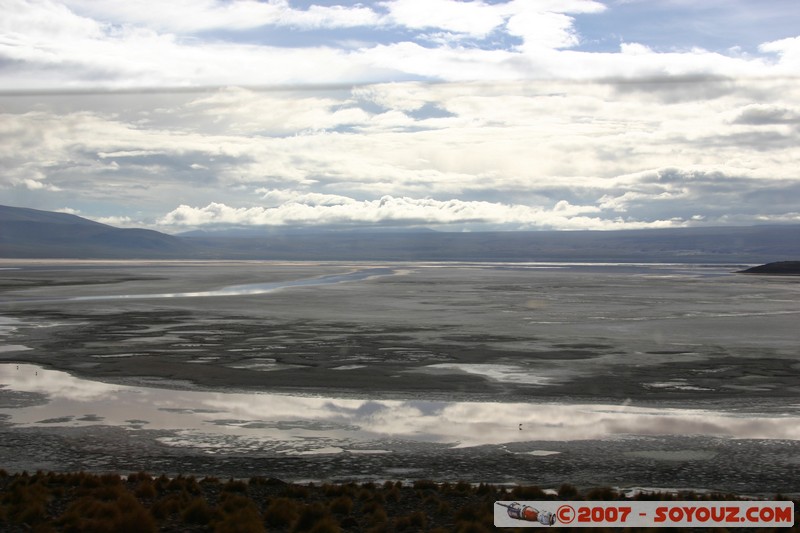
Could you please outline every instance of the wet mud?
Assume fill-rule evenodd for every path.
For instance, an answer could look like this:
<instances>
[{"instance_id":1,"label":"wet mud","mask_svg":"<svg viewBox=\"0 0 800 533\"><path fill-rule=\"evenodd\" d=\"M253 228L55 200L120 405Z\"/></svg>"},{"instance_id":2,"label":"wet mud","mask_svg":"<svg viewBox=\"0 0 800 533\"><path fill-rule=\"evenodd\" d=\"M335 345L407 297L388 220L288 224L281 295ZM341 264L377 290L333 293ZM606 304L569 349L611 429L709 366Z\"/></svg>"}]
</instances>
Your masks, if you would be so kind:
<instances>
[{"instance_id":1,"label":"wet mud","mask_svg":"<svg viewBox=\"0 0 800 533\"><path fill-rule=\"evenodd\" d=\"M794 280L735 275L733 266L557 266L292 264L282 263L99 263L14 264L0 278L1 363L31 363L101 382L179 390L264 391L368 399L495 402L515 427L515 413L504 413L501 405L514 402L599 403L653 407L697 408L779 416L796 416L800 399L800 365L795 341L800 285ZM349 450L291 457L248 450L240 452L172 444L179 432L148 429L145 419L121 428L82 411L69 420L45 419L34 427L13 423L13 410L45 403L48 395L22 392L0 389L0 411L5 417L0 457L6 470L31 469L144 470L242 477L264 475L288 479L420 479L556 484L685 487L752 492L797 491L797 441L790 439L735 439L704 435L627 435L604 439L518 442L466 447L409 440L380 442L381 454ZM288 281L343 274L366 268L390 269L391 274L358 281L282 289L254 295L127 299L112 296L213 291L227 286ZM101 295L97 301L73 299ZM537 449L559 453L536 455Z\"/></svg>"}]
</instances>

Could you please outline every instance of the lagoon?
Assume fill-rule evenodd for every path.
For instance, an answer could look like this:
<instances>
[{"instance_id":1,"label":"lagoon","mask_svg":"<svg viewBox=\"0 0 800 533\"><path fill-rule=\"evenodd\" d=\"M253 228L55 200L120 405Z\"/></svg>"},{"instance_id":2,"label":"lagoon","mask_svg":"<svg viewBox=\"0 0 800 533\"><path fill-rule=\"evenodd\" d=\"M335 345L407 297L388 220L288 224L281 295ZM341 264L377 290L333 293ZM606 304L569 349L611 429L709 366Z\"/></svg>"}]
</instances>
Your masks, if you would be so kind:
<instances>
[{"instance_id":1,"label":"lagoon","mask_svg":"<svg viewBox=\"0 0 800 533\"><path fill-rule=\"evenodd\" d=\"M3 317L0 374L4 443L4 469L141 469L216 475L272 475L290 480L320 480L421 478L506 482L640 485L759 491L791 491L797 470L799 384L796 358L797 282L737 275L738 265L644 264L558 264L406 263L384 264L217 262L16 263L2 274L0 313Z\"/></svg>"}]
</instances>

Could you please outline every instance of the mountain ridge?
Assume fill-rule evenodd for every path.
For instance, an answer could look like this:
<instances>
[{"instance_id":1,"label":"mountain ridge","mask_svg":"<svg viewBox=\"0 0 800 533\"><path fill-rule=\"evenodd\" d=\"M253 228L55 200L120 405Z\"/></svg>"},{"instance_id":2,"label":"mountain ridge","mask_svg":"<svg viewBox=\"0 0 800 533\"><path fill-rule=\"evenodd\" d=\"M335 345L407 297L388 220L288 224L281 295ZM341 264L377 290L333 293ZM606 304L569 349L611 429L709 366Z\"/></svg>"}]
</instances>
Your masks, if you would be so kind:
<instances>
[{"instance_id":1,"label":"mountain ridge","mask_svg":"<svg viewBox=\"0 0 800 533\"><path fill-rule=\"evenodd\" d=\"M483 261L512 262L535 261L620 262L718 262L763 264L800 256L800 225L779 225L648 229L599 231L524 231L456 233L417 229L383 231L379 228L327 229L298 228L274 229L259 236L256 231L241 235L222 235L211 232L176 236L139 228L117 228L69 214L0 205L0 258L139 259L201 259L403 261Z\"/></svg>"},{"instance_id":2,"label":"mountain ridge","mask_svg":"<svg viewBox=\"0 0 800 533\"><path fill-rule=\"evenodd\" d=\"M118 228L70 214L7 206L0 206L0 257L35 258L140 258L171 257L190 252L190 247L180 239L152 230L133 228Z\"/></svg>"}]
</instances>

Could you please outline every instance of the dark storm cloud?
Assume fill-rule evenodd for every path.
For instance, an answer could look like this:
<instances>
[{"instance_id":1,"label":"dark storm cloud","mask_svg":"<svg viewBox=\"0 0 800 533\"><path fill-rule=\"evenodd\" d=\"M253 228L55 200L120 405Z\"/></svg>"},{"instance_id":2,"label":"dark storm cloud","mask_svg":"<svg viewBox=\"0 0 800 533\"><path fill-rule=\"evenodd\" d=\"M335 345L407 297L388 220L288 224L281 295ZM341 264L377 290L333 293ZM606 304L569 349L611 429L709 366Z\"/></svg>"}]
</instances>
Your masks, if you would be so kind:
<instances>
[{"instance_id":1,"label":"dark storm cloud","mask_svg":"<svg viewBox=\"0 0 800 533\"><path fill-rule=\"evenodd\" d=\"M758 125L795 124L800 124L800 112L796 109L789 108L781 106L765 104L756 104L747 107L733 120L733 124Z\"/></svg>"},{"instance_id":2,"label":"dark storm cloud","mask_svg":"<svg viewBox=\"0 0 800 533\"><path fill-rule=\"evenodd\" d=\"M648 78L638 78L634 80L608 80L618 95L631 95L646 96L665 104L713 100L733 94L741 90L739 84L736 79L713 76L696 75L692 76L663 76Z\"/></svg>"},{"instance_id":3,"label":"dark storm cloud","mask_svg":"<svg viewBox=\"0 0 800 533\"><path fill-rule=\"evenodd\" d=\"M770 151L788 149L796 147L800 139L798 130L790 132L772 131L758 131L738 132L725 135L717 135L695 140L698 145L705 146L709 148L722 147L742 147L748 150L765 151Z\"/></svg>"},{"instance_id":4,"label":"dark storm cloud","mask_svg":"<svg viewBox=\"0 0 800 533\"><path fill-rule=\"evenodd\" d=\"M232 87L207 91L83 95L73 100L61 94L51 98L7 97L0 129L0 161L6 171L0 178L4 197L23 199L27 205L51 207L79 209L82 214L123 215L167 230L169 222L201 226L207 224L426 224L508 229L587 229L789 220L797 210L787 199L798 198L793 166L800 156L797 127L790 122L796 99L797 85L786 80L708 80L681 81L673 85L698 94L668 103L644 91L618 92L619 84L578 82L449 84L397 83L322 90L264 91Z\"/></svg>"},{"instance_id":5,"label":"dark storm cloud","mask_svg":"<svg viewBox=\"0 0 800 533\"><path fill-rule=\"evenodd\" d=\"M640 220L659 220L677 218L686 221L750 224L765 220L789 222L800 220L800 210L796 201L800 196L800 182L788 179L755 178L751 176L737 175L734 169L723 169L712 171L666 168L642 173L624 181L625 186L601 199L601 206L621 212Z\"/></svg>"}]
</instances>

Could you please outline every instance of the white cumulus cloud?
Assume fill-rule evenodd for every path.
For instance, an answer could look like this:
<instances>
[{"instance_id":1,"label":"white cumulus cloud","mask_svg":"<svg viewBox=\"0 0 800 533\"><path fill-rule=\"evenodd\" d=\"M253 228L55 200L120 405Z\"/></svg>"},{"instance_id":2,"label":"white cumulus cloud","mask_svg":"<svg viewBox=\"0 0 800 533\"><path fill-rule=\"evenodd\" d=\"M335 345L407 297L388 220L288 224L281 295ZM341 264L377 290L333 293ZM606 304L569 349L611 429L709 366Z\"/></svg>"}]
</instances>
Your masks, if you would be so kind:
<instances>
[{"instance_id":1,"label":"white cumulus cloud","mask_svg":"<svg viewBox=\"0 0 800 533\"><path fill-rule=\"evenodd\" d=\"M415 29L423 29L434 28L466 34L476 37L483 37L504 23L504 6L484 3L480 0L465 2L457 0L390 0L381 4L389 11L389 18L393 23Z\"/></svg>"},{"instance_id":2,"label":"white cumulus cloud","mask_svg":"<svg viewBox=\"0 0 800 533\"><path fill-rule=\"evenodd\" d=\"M6 64L0 79L3 88L12 90L81 88L182 87L239 85L256 86L369 83L417 79L425 81L630 78L694 75L743 76L796 75L800 72L800 37L764 40L756 53L746 54L734 46L724 51L707 51L701 46L656 50L644 44L623 42L619 51L595 51L577 48L585 42L576 18L614 12L616 6L595 1L510 0L505 2L477 0L389 0L360 5L351 2L311 4L301 8L287 0L212 0L157 2L153 0L138 2L74 0L3 0L0 22L0 59ZM624 28L618 28L602 38L619 40ZM353 36L341 34L343 30L353 31Z\"/></svg>"},{"instance_id":3,"label":"white cumulus cloud","mask_svg":"<svg viewBox=\"0 0 800 533\"><path fill-rule=\"evenodd\" d=\"M441 200L385 196L378 199L361 201L339 197L332 201L313 196L298 195L274 207L232 207L224 204L213 202L204 207L180 206L165 215L158 223L164 226L177 227L195 227L207 225L245 225L262 226L305 225L341 225L358 224L381 225L422 225L426 226L484 224L521 228L561 227L584 228L601 226L630 227L660 226L668 223L661 221L646 223L619 219L605 221L583 215L600 211L598 207L572 205L564 200L551 209L514 204L506 204L481 201Z\"/></svg>"}]
</instances>

